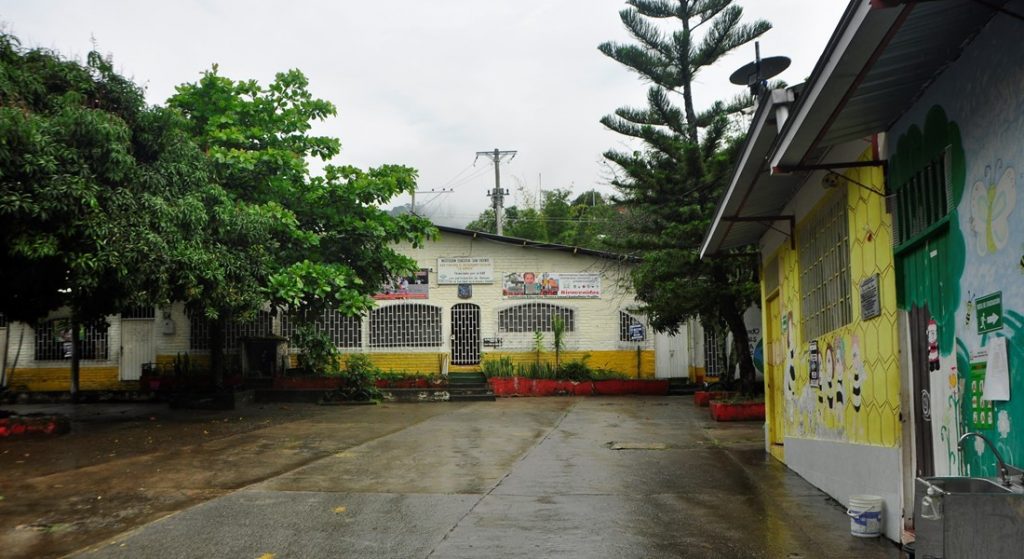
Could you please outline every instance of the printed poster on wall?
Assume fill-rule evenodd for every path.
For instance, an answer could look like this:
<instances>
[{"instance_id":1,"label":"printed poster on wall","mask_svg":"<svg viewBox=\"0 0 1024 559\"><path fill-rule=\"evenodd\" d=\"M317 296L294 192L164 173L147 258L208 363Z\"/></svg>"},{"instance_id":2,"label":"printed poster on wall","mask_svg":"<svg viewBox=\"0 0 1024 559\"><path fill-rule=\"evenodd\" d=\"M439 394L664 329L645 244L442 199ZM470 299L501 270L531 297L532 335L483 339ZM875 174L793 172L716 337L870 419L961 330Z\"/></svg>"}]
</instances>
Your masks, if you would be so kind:
<instances>
[{"instance_id":1,"label":"printed poster on wall","mask_svg":"<svg viewBox=\"0 0 1024 559\"><path fill-rule=\"evenodd\" d=\"M820 354L817 340L811 340L809 348L809 385L812 387L820 387Z\"/></svg>"},{"instance_id":2,"label":"printed poster on wall","mask_svg":"<svg viewBox=\"0 0 1024 559\"><path fill-rule=\"evenodd\" d=\"M490 284L494 283L493 263L491 257L450 257L437 259L437 280L439 285L466 284Z\"/></svg>"},{"instance_id":3,"label":"printed poster on wall","mask_svg":"<svg viewBox=\"0 0 1024 559\"><path fill-rule=\"evenodd\" d=\"M382 300L421 299L428 299L429 291L429 269L421 269L408 276L394 278L386 283L378 293L373 295L373 299Z\"/></svg>"},{"instance_id":4,"label":"printed poster on wall","mask_svg":"<svg viewBox=\"0 0 1024 559\"><path fill-rule=\"evenodd\" d=\"M503 281L503 296L507 298L600 298L601 292L601 280L600 273L595 272L562 273L546 272L542 273L530 272L514 272L504 275Z\"/></svg>"}]
</instances>

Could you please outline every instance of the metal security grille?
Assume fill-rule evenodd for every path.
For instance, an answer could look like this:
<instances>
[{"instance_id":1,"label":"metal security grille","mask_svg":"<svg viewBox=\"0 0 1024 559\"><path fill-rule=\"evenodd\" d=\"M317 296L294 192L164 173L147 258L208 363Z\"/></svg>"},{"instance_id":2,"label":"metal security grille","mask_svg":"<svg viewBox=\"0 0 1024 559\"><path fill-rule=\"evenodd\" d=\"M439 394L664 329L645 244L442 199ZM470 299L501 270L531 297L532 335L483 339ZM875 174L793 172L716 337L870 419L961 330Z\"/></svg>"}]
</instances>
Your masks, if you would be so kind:
<instances>
[{"instance_id":1,"label":"metal security grille","mask_svg":"<svg viewBox=\"0 0 1024 559\"><path fill-rule=\"evenodd\" d=\"M0 313L0 328L5 327L7 327L7 320L6 316L2 313Z\"/></svg>"},{"instance_id":2,"label":"metal security grille","mask_svg":"<svg viewBox=\"0 0 1024 559\"><path fill-rule=\"evenodd\" d=\"M240 348L239 339L246 337L258 337L267 336L272 333L272 313L265 311L260 311L255 318L249 321L241 322L234 321L230 319L226 321L224 333L225 337L224 350L231 351ZM190 350L210 350L210 340L209 321L203 316L190 315Z\"/></svg>"},{"instance_id":3,"label":"metal security grille","mask_svg":"<svg viewBox=\"0 0 1024 559\"><path fill-rule=\"evenodd\" d=\"M442 345L442 311L440 307L422 304L407 303L386 306L375 309L370 313L370 347L376 348L399 347L436 347Z\"/></svg>"},{"instance_id":4,"label":"metal security grille","mask_svg":"<svg viewBox=\"0 0 1024 559\"><path fill-rule=\"evenodd\" d=\"M725 336L712 330L704 330L704 350L705 376L716 377L721 376L724 371L726 365Z\"/></svg>"},{"instance_id":5,"label":"metal security grille","mask_svg":"<svg viewBox=\"0 0 1024 559\"><path fill-rule=\"evenodd\" d=\"M481 357L480 314L480 307L474 304L457 304L452 307L451 315L452 321L452 363L456 365L471 365L480 363Z\"/></svg>"},{"instance_id":6,"label":"metal security grille","mask_svg":"<svg viewBox=\"0 0 1024 559\"><path fill-rule=\"evenodd\" d=\"M71 337L72 333L70 321L63 319L58 319L39 324L35 328L35 360L63 360L71 358L72 346ZM104 322L99 324L80 325L80 358L89 360L102 359L108 359L108 325Z\"/></svg>"},{"instance_id":7,"label":"metal security grille","mask_svg":"<svg viewBox=\"0 0 1024 559\"><path fill-rule=\"evenodd\" d=\"M126 309L121 312L121 320L150 319L155 319L155 307L149 306L142 306L138 307L133 307Z\"/></svg>"},{"instance_id":8,"label":"metal security grille","mask_svg":"<svg viewBox=\"0 0 1024 559\"><path fill-rule=\"evenodd\" d=\"M575 331L574 310L567 308L545 303L527 303L499 311L499 330L503 332L532 332L536 331L549 332L553 330L553 322L556 317L560 317L564 323L566 331Z\"/></svg>"},{"instance_id":9,"label":"metal security grille","mask_svg":"<svg viewBox=\"0 0 1024 559\"><path fill-rule=\"evenodd\" d=\"M642 326L642 322L627 312L621 311L619 313L619 341L643 341L643 339L637 340L633 339L630 332L630 326L638 325Z\"/></svg>"},{"instance_id":10,"label":"metal security grille","mask_svg":"<svg viewBox=\"0 0 1024 559\"><path fill-rule=\"evenodd\" d=\"M895 187L896 208L894 214L894 242L898 245L909 241L943 218L952 210L951 175L949 147L942 154L919 171L907 182Z\"/></svg>"},{"instance_id":11,"label":"metal security grille","mask_svg":"<svg viewBox=\"0 0 1024 559\"><path fill-rule=\"evenodd\" d=\"M362 316L347 316L333 309L326 310L314 320L318 329L328 333L335 346L343 348L357 348L362 346ZM299 321L285 313L281 315L281 336L291 339L294 333Z\"/></svg>"},{"instance_id":12,"label":"metal security grille","mask_svg":"<svg viewBox=\"0 0 1024 559\"><path fill-rule=\"evenodd\" d=\"M804 340L810 340L848 324L852 318L852 301L849 265L849 236L846 198L846 190L841 190L803 226L800 235L799 255L800 261L800 281Z\"/></svg>"}]
</instances>

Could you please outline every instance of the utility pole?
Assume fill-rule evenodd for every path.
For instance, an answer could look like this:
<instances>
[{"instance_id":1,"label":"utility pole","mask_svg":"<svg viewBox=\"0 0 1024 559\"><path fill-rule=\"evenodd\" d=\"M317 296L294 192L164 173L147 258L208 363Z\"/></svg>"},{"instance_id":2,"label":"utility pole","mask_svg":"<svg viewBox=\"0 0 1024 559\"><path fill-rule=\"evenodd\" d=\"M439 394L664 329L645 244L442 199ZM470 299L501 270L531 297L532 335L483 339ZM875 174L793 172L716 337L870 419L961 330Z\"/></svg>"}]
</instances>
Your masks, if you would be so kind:
<instances>
[{"instance_id":1,"label":"utility pole","mask_svg":"<svg viewBox=\"0 0 1024 559\"><path fill-rule=\"evenodd\" d=\"M417 191L415 190L411 191L411 206L410 213L416 215L416 194L436 194L435 198L438 196L454 192L452 188L443 189L432 189L428 191Z\"/></svg>"},{"instance_id":2,"label":"utility pole","mask_svg":"<svg viewBox=\"0 0 1024 559\"><path fill-rule=\"evenodd\" d=\"M494 210L496 222L496 232L499 236L503 234L503 225L502 221L503 203L504 196L508 194L508 191L501 188L500 181L500 161L508 155L510 162L515 156L517 151L512 150L502 151L496 148L492 152L482 151L476 153L476 157L487 157L493 161L495 172L495 188L487 193L492 198L492 206Z\"/></svg>"}]
</instances>

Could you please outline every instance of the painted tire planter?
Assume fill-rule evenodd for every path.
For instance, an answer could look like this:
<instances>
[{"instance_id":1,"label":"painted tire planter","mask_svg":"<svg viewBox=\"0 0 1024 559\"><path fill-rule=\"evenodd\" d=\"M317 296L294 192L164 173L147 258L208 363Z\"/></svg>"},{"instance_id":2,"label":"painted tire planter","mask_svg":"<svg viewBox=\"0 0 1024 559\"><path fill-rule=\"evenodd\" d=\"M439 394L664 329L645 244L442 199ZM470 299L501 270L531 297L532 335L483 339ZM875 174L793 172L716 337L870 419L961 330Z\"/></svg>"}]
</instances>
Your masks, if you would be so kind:
<instances>
[{"instance_id":1,"label":"painted tire planter","mask_svg":"<svg viewBox=\"0 0 1024 559\"><path fill-rule=\"evenodd\" d=\"M593 381L578 381L547 379L532 379L520 377L492 377L487 380L496 396L502 397L515 396L574 396L639 394L640 395L664 395L668 393L668 381L654 380L615 380Z\"/></svg>"},{"instance_id":2,"label":"painted tire planter","mask_svg":"<svg viewBox=\"0 0 1024 559\"><path fill-rule=\"evenodd\" d=\"M737 393L733 391L698 391L694 393L694 401L696 406L701 407L707 407L712 400L722 400L734 397Z\"/></svg>"},{"instance_id":3,"label":"painted tire planter","mask_svg":"<svg viewBox=\"0 0 1024 559\"><path fill-rule=\"evenodd\" d=\"M712 419L719 421L748 421L759 420L763 421L765 417L765 404L762 402L740 402L736 403L716 400L712 400L709 406Z\"/></svg>"},{"instance_id":4,"label":"painted tire planter","mask_svg":"<svg viewBox=\"0 0 1024 559\"><path fill-rule=\"evenodd\" d=\"M41 414L13 415L0 418L0 438L30 435L60 435L70 431L70 421L66 416Z\"/></svg>"}]
</instances>

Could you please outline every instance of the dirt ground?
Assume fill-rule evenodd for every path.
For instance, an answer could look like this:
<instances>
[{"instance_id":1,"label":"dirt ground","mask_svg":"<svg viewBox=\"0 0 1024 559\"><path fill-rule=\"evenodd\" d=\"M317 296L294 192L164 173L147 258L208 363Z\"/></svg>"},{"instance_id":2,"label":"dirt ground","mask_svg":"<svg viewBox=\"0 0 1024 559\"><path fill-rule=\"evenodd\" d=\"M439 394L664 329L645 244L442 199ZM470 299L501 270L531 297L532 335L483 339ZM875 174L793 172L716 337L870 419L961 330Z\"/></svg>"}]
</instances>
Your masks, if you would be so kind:
<instances>
[{"instance_id":1,"label":"dirt ground","mask_svg":"<svg viewBox=\"0 0 1024 559\"><path fill-rule=\"evenodd\" d=\"M187 507L300 466L343 448L384 435L450 408L443 406L400 406L390 419L357 429L334 430L329 427L342 415L362 412L367 408L280 404L249 405L233 411L169 410L165 404L81 404L77 405L5 405L3 409L19 413L65 413L72 418L72 432L58 437L22 437L0 441L0 548L7 557L58 557ZM385 410L374 409L374 416Z\"/></svg>"}]
</instances>

